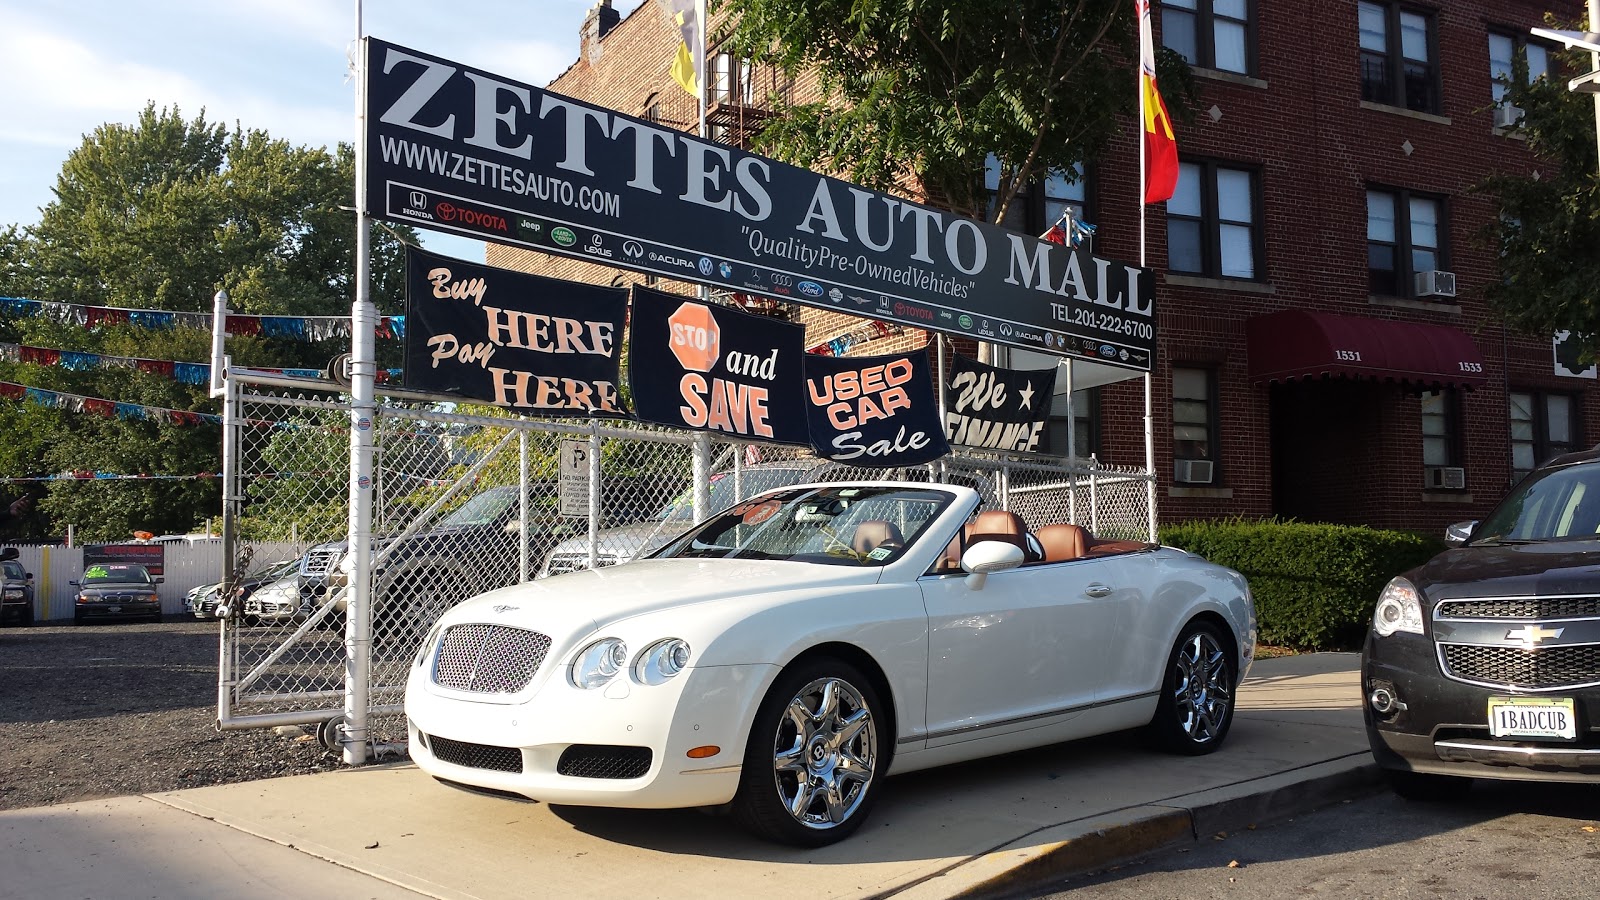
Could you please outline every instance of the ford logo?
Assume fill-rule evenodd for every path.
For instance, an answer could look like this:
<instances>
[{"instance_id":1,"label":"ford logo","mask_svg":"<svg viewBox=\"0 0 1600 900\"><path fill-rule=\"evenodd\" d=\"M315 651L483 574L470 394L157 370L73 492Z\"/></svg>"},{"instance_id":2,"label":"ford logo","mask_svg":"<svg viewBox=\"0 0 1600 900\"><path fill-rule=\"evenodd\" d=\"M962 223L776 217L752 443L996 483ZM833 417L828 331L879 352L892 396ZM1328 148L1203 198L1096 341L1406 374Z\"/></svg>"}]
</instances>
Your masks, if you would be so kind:
<instances>
[{"instance_id":1,"label":"ford logo","mask_svg":"<svg viewBox=\"0 0 1600 900\"><path fill-rule=\"evenodd\" d=\"M800 281L797 286L801 293L810 297L820 297L824 294L824 290L821 285L811 281Z\"/></svg>"},{"instance_id":2,"label":"ford logo","mask_svg":"<svg viewBox=\"0 0 1600 900\"><path fill-rule=\"evenodd\" d=\"M1098 349L1099 354L1105 358L1114 358L1116 355L1116 349L1108 344L1102 344Z\"/></svg>"}]
</instances>

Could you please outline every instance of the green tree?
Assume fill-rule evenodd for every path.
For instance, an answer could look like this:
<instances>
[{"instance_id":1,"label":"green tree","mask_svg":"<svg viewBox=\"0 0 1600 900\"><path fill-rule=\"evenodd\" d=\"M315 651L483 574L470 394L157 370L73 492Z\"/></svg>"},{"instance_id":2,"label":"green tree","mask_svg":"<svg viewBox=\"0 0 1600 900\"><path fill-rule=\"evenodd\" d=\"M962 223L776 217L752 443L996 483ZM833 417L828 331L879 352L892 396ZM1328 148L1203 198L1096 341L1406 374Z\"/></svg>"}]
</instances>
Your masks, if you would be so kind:
<instances>
[{"instance_id":1,"label":"green tree","mask_svg":"<svg viewBox=\"0 0 1600 900\"><path fill-rule=\"evenodd\" d=\"M1512 326L1533 336L1547 336L1565 329L1576 333L1583 342L1585 358L1593 359L1600 350L1600 175L1597 171L1596 113L1593 95L1569 92L1565 76L1544 77L1525 85L1525 63L1519 60L1506 101L1525 111L1518 132L1538 161L1525 172L1496 173L1477 188L1497 199L1501 216L1489 226L1487 238L1501 248L1501 280L1490 284L1485 293L1490 304ZM1552 53L1553 71L1585 72L1591 67L1588 53Z\"/></svg>"},{"instance_id":2,"label":"green tree","mask_svg":"<svg viewBox=\"0 0 1600 900\"><path fill-rule=\"evenodd\" d=\"M352 291L355 217L350 207L355 160L350 149L299 148L257 130L217 125L150 104L131 125L107 124L88 135L64 163L50 202L36 225L0 231L0 295L66 303L209 313L215 290L228 289L233 310L262 315L347 315ZM22 406L7 400L0 414L17 452L0 452L0 479L81 470L138 474L194 474L220 471L220 429L213 424L183 425ZM132 530L185 531L218 514L221 492L215 479L54 482L25 525L33 537L59 533L72 522L87 539L120 539ZM0 340L116 356L196 362L209 360L209 333L196 329L151 330L124 324L88 329L42 317L0 319ZM128 403L210 413L220 411L203 388L128 369L89 370L0 362L0 381ZM229 353L242 365L320 368L349 345L343 339L314 343L242 337L229 339ZM403 228L373 231L373 295L381 310L398 313L403 299ZM396 365L399 347L380 341L380 365Z\"/></svg>"},{"instance_id":3,"label":"green tree","mask_svg":"<svg viewBox=\"0 0 1600 900\"><path fill-rule=\"evenodd\" d=\"M1128 115L1136 109L1137 34L1132 5L1124 0L955 0L937 5L914 0L718 0L730 23L725 48L793 75L816 74L826 100L799 104L775 103L776 114L757 141L764 150L799 165L835 173L855 183L884 191L900 191L908 175L919 181L932 200L968 217L1003 222L1009 200L1047 173L1066 174L1101 154L1114 134L1136 126ZM1173 53L1160 52L1158 78L1173 116L1185 115L1193 89L1187 66ZM999 160L998 202L990 206L982 179L989 154Z\"/></svg>"}]
</instances>

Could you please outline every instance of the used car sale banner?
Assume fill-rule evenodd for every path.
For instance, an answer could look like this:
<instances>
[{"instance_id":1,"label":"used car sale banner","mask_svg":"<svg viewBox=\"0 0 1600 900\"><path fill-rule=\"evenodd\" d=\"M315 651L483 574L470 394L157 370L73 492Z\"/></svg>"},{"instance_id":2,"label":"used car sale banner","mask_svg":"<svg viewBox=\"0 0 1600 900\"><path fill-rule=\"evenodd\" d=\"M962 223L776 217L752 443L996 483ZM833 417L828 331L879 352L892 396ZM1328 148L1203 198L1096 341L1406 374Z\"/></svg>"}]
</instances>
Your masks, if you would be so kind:
<instances>
[{"instance_id":1,"label":"used car sale banner","mask_svg":"<svg viewBox=\"0 0 1600 900\"><path fill-rule=\"evenodd\" d=\"M804 327L798 325L635 285L629 339L629 376L636 416L642 420L681 428L716 431L748 439L806 445L809 438L801 400L803 388Z\"/></svg>"},{"instance_id":2,"label":"used car sale banner","mask_svg":"<svg viewBox=\"0 0 1600 900\"><path fill-rule=\"evenodd\" d=\"M958 355L953 355L948 387L945 433L949 443L1000 450L1037 452L1050 414L1057 369L1013 370L998 368Z\"/></svg>"},{"instance_id":3,"label":"used car sale banner","mask_svg":"<svg viewBox=\"0 0 1600 900\"><path fill-rule=\"evenodd\" d=\"M1153 274L1148 269L1094 256L1084 247L1070 248L858 186L371 37L365 39L365 212L378 218L807 305L1149 372L1156 342Z\"/></svg>"},{"instance_id":4,"label":"used car sale banner","mask_svg":"<svg viewBox=\"0 0 1600 900\"><path fill-rule=\"evenodd\" d=\"M838 358L809 354L805 357L806 405L812 447L821 457L857 466L886 467L925 464L950 452L940 422L928 355L925 349L904 355Z\"/></svg>"},{"instance_id":5,"label":"used car sale banner","mask_svg":"<svg viewBox=\"0 0 1600 900\"><path fill-rule=\"evenodd\" d=\"M408 246L404 378L407 389L456 396L511 409L524 415L625 417L618 389L627 290L567 281L482 265L438 255Z\"/></svg>"}]
</instances>

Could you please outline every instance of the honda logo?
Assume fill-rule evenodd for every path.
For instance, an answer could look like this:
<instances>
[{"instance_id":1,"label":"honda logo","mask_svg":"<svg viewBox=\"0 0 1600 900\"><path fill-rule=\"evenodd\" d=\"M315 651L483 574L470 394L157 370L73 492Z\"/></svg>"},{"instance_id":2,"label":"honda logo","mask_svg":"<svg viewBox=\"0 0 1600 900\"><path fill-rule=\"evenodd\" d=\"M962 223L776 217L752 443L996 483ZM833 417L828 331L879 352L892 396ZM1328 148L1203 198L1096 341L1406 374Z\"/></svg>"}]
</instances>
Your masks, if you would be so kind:
<instances>
[{"instance_id":1,"label":"honda logo","mask_svg":"<svg viewBox=\"0 0 1600 900\"><path fill-rule=\"evenodd\" d=\"M420 191L411 191L409 194L409 204L413 209L420 210L425 210L427 205L427 199L425 194Z\"/></svg>"}]
</instances>

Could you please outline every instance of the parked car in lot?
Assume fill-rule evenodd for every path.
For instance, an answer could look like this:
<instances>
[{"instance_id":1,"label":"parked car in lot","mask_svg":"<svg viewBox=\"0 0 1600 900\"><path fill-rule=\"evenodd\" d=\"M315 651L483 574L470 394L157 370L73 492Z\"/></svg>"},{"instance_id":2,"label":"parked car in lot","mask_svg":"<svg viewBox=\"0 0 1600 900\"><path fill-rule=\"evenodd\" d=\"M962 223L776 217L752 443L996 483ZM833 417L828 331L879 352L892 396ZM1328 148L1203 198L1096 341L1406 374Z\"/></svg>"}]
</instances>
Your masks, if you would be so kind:
<instances>
[{"instance_id":1,"label":"parked car in lot","mask_svg":"<svg viewBox=\"0 0 1600 900\"><path fill-rule=\"evenodd\" d=\"M1453 795L1470 786L1470 778L1600 782L1600 452L1564 454L1532 472L1508 494L1486 520L1452 525L1446 540L1456 544L1424 565L1392 579L1379 596L1364 648L1361 671L1366 727L1372 751L1400 794L1418 799Z\"/></svg>"},{"instance_id":2,"label":"parked car in lot","mask_svg":"<svg viewBox=\"0 0 1600 900\"><path fill-rule=\"evenodd\" d=\"M247 574L239 579L235 592L235 602L247 600L253 592L264 585L275 582L287 576L297 573L302 563L301 558L274 563L263 569ZM220 600L219 592L222 586L220 582L194 588L189 593L185 606L196 618L204 619L216 618Z\"/></svg>"},{"instance_id":3,"label":"parked car in lot","mask_svg":"<svg viewBox=\"0 0 1600 900\"><path fill-rule=\"evenodd\" d=\"M161 603L156 588L163 580L160 576L152 576L145 566L138 564L104 563L87 566L79 579L68 582L78 588L74 605L74 622L79 625L95 620L138 618L161 621Z\"/></svg>"},{"instance_id":4,"label":"parked car in lot","mask_svg":"<svg viewBox=\"0 0 1600 900\"><path fill-rule=\"evenodd\" d=\"M10 623L26 626L33 624L35 598L33 577L16 558L17 552L13 547L0 552L0 626Z\"/></svg>"},{"instance_id":5,"label":"parked car in lot","mask_svg":"<svg viewBox=\"0 0 1600 900\"><path fill-rule=\"evenodd\" d=\"M313 605L303 594L297 573L291 573L283 577L259 586L243 595L243 621L245 625L272 624L300 621L309 616Z\"/></svg>"},{"instance_id":6,"label":"parked car in lot","mask_svg":"<svg viewBox=\"0 0 1600 900\"><path fill-rule=\"evenodd\" d=\"M405 699L412 761L440 781L556 803L637 808L722 807L757 835L811 847L843 839L861 825L890 775L1141 726L1161 745L1181 754L1205 754L1222 745L1233 719L1235 692L1253 656L1256 626L1252 598L1242 575L1185 552L1135 541L1096 541L1076 524L1048 525L1031 534L1015 513L980 509L980 493L964 486L883 482L839 482L782 488L735 504L640 561L548 578L483 594L449 610L429 633L409 673Z\"/></svg>"}]
</instances>

